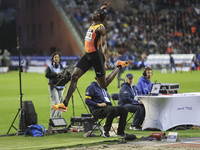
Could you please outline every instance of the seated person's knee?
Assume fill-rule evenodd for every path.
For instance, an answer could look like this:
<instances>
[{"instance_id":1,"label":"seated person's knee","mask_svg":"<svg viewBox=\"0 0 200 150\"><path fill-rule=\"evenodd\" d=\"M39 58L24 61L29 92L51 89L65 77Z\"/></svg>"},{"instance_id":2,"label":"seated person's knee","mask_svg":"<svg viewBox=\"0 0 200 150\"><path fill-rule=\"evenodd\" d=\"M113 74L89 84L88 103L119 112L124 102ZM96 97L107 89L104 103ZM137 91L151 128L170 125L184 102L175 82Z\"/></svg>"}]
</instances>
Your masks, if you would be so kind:
<instances>
[{"instance_id":1,"label":"seated person's knee","mask_svg":"<svg viewBox=\"0 0 200 150\"><path fill-rule=\"evenodd\" d=\"M129 111L128 108L124 107L123 107L121 109L123 113L127 113L127 115Z\"/></svg>"},{"instance_id":2,"label":"seated person's knee","mask_svg":"<svg viewBox=\"0 0 200 150\"><path fill-rule=\"evenodd\" d=\"M117 109L114 107L113 106L111 110L110 108L110 112L117 115Z\"/></svg>"}]
</instances>

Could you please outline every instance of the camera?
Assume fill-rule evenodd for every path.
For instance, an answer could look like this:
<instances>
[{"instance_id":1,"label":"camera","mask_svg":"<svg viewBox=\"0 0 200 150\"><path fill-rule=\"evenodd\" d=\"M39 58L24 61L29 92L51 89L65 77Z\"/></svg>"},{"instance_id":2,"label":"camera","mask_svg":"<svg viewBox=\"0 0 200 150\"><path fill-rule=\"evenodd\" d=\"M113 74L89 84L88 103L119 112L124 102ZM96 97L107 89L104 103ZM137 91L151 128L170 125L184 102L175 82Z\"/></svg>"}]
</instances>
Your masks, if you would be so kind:
<instances>
[{"instance_id":1,"label":"camera","mask_svg":"<svg viewBox=\"0 0 200 150\"><path fill-rule=\"evenodd\" d=\"M65 86L65 84L67 84L71 79L71 75L70 71L66 68L64 68L62 72L58 77L58 82L55 84L58 86Z\"/></svg>"}]
</instances>

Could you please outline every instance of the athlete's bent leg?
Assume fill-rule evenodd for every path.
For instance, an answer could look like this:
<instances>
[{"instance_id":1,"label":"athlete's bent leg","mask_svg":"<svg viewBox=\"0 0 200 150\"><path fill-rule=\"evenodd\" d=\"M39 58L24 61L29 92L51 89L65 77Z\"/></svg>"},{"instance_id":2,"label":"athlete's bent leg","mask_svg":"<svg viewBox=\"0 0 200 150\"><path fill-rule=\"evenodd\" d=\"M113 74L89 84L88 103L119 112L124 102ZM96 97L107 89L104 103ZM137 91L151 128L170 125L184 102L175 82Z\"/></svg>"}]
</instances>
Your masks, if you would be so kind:
<instances>
[{"instance_id":1,"label":"athlete's bent leg","mask_svg":"<svg viewBox=\"0 0 200 150\"><path fill-rule=\"evenodd\" d=\"M69 85L67 93L65 98L63 102L66 107L67 107L69 101L71 97L77 86L78 79L85 73L79 68L77 67L76 66L72 75L70 85Z\"/></svg>"},{"instance_id":2,"label":"athlete's bent leg","mask_svg":"<svg viewBox=\"0 0 200 150\"><path fill-rule=\"evenodd\" d=\"M118 73L120 69L121 68L122 68L129 65L130 64L126 61L117 61L117 67L109 74L105 77L106 76L98 77L97 76L97 80L100 86L100 87L104 89L108 87L108 86L113 80Z\"/></svg>"},{"instance_id":3,"label":"athlete's bent leg","mask_svg":"<svg viewBox=\"0 0 200 150\"><path fill-rule=\"evenodd\" d=\"M106 89L108 86L113 80L118 73L119 72L119 68L117 66L112 72L105 77L106 76L98 77L97 76L97 80L101 87L101 88Z\"/></svg>"},{"instance_id":4,"label":"athlete's bent leg","mask_svg":"<svg viewBox=\"0 0 200 150\"><path fill-rule=\"evenodd\" d=\"M67 111L68 102L70 99L70 98L75 90L77 85L78 79L85 73L79 68L77 67L76 66L72 75L70 84L68 88L67 94L63 102L64 103L60 103L56 105L52 105L53 109L58 110L65 112Z\"/></svg>"}]
</instances>

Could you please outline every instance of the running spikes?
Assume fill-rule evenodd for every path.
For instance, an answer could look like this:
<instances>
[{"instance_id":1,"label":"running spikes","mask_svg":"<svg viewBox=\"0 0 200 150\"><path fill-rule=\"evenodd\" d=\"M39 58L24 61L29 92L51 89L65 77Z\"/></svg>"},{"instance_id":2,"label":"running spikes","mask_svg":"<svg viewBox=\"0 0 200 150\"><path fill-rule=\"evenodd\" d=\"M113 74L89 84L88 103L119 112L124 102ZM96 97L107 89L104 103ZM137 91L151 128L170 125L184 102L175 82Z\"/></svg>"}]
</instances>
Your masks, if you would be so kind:
<instances>
[{"instance_id":1,"label":"running spikes","mask_svg":"<svg viewBox=\"0 0 200 150\"><path fill-rule=\"evenodd\" d=\"M58 110L64 112L68 111L67 110L67 108L63 103L59 103L56 105L53 104L52 106L54 110Z\"/></svg>"}]
</instances>

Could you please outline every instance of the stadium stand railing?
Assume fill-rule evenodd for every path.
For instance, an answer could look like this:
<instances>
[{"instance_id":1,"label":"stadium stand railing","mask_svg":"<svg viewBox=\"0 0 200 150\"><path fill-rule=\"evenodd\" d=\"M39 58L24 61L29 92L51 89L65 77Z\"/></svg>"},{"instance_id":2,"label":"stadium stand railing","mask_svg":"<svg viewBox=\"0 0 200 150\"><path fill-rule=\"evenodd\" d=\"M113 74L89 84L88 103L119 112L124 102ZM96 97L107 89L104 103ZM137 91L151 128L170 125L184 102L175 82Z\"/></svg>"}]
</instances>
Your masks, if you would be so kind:
<instances>
[{"instance_id":1,"label":"stadium stand railing","mask_svg":"<svg viewBox=\"0 0 200 150\"><path fill-rule=\"evenodd\" d=\"M146 60L147 66L149 66L156 69L168 68L170 63L170 58L168 54L150 54L147 58L147 62ZM172 54L172 56L174 59L175 63L177 67L177 70L189 71L191 66L191 64L195 59L196 61L196 55L194 54Z\"/></svg>"},{"instance_id":2,"label":"stadium stand railing","mask_svg":"<svg viewBox=\"0 0 200 150\"><path fill-rule=\"evenodd\" d=\"M53 4L62 18L71 33L77 43L77 44L83 53L84 53L84 48L83 39L80 38L82 37L78 34L81 33L77 31L81 31L77 28L77 24L76 26L73 19L72 19L67 15L66 14L65 10L63 8L61 3L60 2L60 1L55 0L51 0Z\"/></svg>"}]
</instances>

